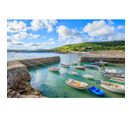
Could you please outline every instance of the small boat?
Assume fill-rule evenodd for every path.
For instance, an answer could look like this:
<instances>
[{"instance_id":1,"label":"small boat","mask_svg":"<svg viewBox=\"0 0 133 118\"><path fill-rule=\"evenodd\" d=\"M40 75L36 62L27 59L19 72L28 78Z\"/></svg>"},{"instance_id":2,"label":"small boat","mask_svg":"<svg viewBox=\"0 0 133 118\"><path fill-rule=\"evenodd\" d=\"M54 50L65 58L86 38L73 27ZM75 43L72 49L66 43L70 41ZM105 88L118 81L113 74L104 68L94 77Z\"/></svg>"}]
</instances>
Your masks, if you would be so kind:
<instances>
[{"instance_id":1,"label":"small boat","mask_svg":"<svg viewBox=\"0 0 133 118\"><path fill-rule=\"evenodd\" d=\"M88 84L83 82L72 79L68 79L67 81L66 79L66 84L74 88L79 89L87 89L88 88Z\"/></svg>"},{"instance_id":2,"label":"small boat","mask_svg":"<svg viewBox=\"0 0 133 118\"><path fill-rule=\"evenodd\" d=\"M116 77L111 77L109 80L117 82L125 83L125 79L124 78Z\"/></svg>"},{"instance_id":3,"label":"small boat","mask_svg":"<svg viewBox=\"0 0 133 118\"><path fill-rule=\"evenodd\" d=\"M48 70L55 72L57 72L61 69L59 68L53 67L49 67Z\"/></svg>"},{"instance_id":4,"label":"small boat","mask_svg":"<svg viewBox=\"0 0 133 118\"><path fill-rule=\"evenodd\" d=\"M101 60L93 63L96 65L103 66L103 65L107 65L108 63L109 62L105 62Z\"/></svg>"},{"instance_id":5,"label":"small boat","mask_svg":"<svg viewBox=\"0 0 133 118\"><path fill-rule=\"evenodd\" d=\"M118 84L110 82L105 81L101 81L101 82L100 86L110 91L117 93L125 93L125 86L123 85Z\"/></svg>"},{"instance_id":6,"label":"small boat","mask_svg":"<svg viewBox=\"0 0 133 118\"><path fill-rule=\"evenodd\" d=\"M105 94L105 92L104 91L100 89L95 86L91 86L93 87L88 88L88 90L95 94L99 96L104 96Z\"/></svg>"},{"instance_id":7,"label":"small boat","mask_svg":"<svg viewBox=\"0 0 133 118\"><path fill-rule=\"evenodd\" d=\"M69 68L70 65L68 64L62 64L61 62L61 66L65 68Z\"/></svg>"},{"instance_id":8,"label":"small boat","mask_svg":"<svg viewBox=\"0 0 133 118\"><path fill-rule=\"evenodd\" d=\"M74 75L78 75L78 73L74 71L70 72L69 73L69 74Z\"/></svg>"},{"instance_id":9,"label":"small boat","mask_svg":"<svg viewBox=\"0 0 133 118\"><path fill-rule=\"evenodd\" d=\"M84 74L83 77L87 79L92 79L93 77L93 76L88 74Z\"/></svg>"},{"instance_id":10,"label":"small boat","mask_svg":"<svg viewBox=\"0 0 133 118\"><path fill-rule=\"evenodd\" d=\"M117 70L115 69L105 69L105 71L104 69L105 73L117 73Z\"/></svg>"},{"instance_id":11,"label":"small boat","mask_svg":"<svg viewBox=\"0 0 133 118\"><path fill-rule=\"evenodd\" d=\"M86 68L95 69L99 70L99 66L95 65L84 65Z\"/></svg>"},{"instance_id":12,"label":"small boat","mask_svg":"<svg viewBox=\"0 0 133 118\"><path fill-rule=\"evenodd\" d=\"M78 69L85 70L85 66L77 66L74 68Z\"/></svg>"},{"instance_id":13,"label":"small boat","mask_svg":"<svg viewBox=\"0 0 133 118\"><path fill-rule=\"evenodd\" d=\"M107 74L112 77L125 78L125 75L121 73L113 72L104 72Z\"/></svg>"}]
</instances>

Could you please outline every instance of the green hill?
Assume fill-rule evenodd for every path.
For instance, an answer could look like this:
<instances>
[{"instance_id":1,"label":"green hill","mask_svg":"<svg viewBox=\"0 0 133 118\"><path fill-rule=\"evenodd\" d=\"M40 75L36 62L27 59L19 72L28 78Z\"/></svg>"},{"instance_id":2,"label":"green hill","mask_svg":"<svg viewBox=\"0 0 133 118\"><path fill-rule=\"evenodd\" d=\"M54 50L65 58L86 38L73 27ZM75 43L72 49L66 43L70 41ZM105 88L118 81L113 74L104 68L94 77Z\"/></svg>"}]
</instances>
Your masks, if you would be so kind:
<instances>
[{"instance_id":1,"label":"green hill","mask_svg":"<svg viewBox=\"0 0 133 118\"><path fill-rule=\"evenodd\" d=\"M56 52L60 52L65 53L73 51L77 51L81 52L84 51L84 52L92 50L94 51L107 50L125 50L125 41L109 41L107 42L88 42L76 44L61 46L63 47L58 47L54 49L52 49Z\"/></svg>"}]
</instances>

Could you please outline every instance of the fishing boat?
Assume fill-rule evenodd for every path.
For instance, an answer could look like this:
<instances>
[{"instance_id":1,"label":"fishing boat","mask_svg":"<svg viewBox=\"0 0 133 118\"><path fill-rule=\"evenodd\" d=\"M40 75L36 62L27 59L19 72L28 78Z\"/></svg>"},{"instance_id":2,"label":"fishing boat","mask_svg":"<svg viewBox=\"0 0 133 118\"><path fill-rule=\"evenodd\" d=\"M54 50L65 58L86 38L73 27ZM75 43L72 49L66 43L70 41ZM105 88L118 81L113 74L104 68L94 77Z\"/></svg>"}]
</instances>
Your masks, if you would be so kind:
<instances>
[{"instance_id":1,"label":"fishing boat","mask_svg":"<svg viewBox=\"0 0 133 118\"><path fill-rule=\"evenodd\" d=\"M61 69L59 68L53 67L49 67L48 70L55 72L57 72Z\"/></svg>"},{"instance_id":2,"label":"fishing boat","mask_svg":"<svg viewBox=\"0 0 133 118\"><path fill-rule=\"evenodd\" d=\"M118 84L110 82L105 81L101 81L101 82L100 86L112 92L119 93L125 93L125 86L123 85Z\"/></svg>"},{"instance_id":3,"label":"fishing boat","mask_svg":"<svg viewBox=\"0 0 133 118\"><path fill-rule=\"evenodd\" d=\"M70 65L68 64L62 64L61 62L61 66L65 68L69 68Z\"/></svg>"},{"instance_id":4,"label":"fishing boat","mask_svg":"<svg viewBox=\"0 0 133 118\"><path fill-rule=\"evenodd\" d=\"M84 74L83 77L87 79L92 79L93 77L93 76L88 74Z\"/></svg>"},{"instance_id":5,"label":"fishing boat","mask_svg":"<svg viewBox=\"0 0 133 118\"><path fill-rule=\"evenodd\" d=\"M77 66L74 68L78 69L85 70L85 66Z\"/></svg>"},{"instance_id":6,"label":"fishing boat","mask_svg":"<svg viewBox=\"0 0 133 118\"><path fill-rule=\"evenodd\" d=\"M100 89L95 86L91 86L93 87L89 87L88 90L95 94L99 96L104 96L105 94L105 92L104 91Z\"/></svg>"},{"instance_id":7,"label":"fishing boat","mask_svg":"<svg viewBox=\"0 0 133 118\"><path fill-rule=\"evenodd\" d=\"M86 68L95 69L99 70L99 66L95 65L84 65Z\"/></svg>"},{"instance_id":8,"label":"fishing boat","mask_svg":"<svg viewBox=\"0 0 133 118\"><path fill-rule=\"evenodd\" d=\"M69 73L69 74L74 75L78 75L78 73L74 71L70 72Z\"/></svg>"},{"instance_id":9,"label":"fishing boat","mask_svg":"<svg viewBox=\"0 0 133 118\"><path fill-rule=\"evenodd\" d=\"M66 84L74 88L79 89L87 89L88 88L88 84L83 82L72 79L68 79L67 81L66 79Z\"/></svg>"}]
</instances>

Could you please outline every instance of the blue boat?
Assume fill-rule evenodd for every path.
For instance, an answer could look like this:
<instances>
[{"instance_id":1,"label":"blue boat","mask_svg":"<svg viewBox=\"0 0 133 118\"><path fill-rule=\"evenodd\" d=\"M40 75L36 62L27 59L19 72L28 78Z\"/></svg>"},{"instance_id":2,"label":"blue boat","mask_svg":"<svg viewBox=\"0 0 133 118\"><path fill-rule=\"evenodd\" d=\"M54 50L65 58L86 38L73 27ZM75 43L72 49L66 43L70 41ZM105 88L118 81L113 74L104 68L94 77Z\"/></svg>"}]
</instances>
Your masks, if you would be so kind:
<instances>
[{"instance_id":1,"label":"blue boat","mask_svg":"<svg viewBox=\"0 0 133 118\"><path fill-rule=\"evenodd\" d=\"M99 96L104 96L105 94L105 92L104 91L100 89L95 86L91 86L93 87L88 88L88 90L95 94Z\"/></svg>"}]
</instances>

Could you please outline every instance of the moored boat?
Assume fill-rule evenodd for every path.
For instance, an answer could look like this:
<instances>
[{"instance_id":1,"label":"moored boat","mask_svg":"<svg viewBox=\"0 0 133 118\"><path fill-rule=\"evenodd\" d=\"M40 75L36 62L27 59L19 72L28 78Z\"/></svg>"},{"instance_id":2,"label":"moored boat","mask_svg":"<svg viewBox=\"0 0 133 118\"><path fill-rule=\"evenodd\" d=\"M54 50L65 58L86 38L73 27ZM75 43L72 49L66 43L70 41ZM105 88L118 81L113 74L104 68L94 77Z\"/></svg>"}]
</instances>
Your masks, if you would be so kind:
<instances>
[{"instance_id":1,"label":"moored boat","mask_svg":"<svg viewBox=\"0 0 133 118\"><path fill-rule=\"evenodd\" d=\"M125 79L124 78L116 77L111 77L110 80L117 82L119 82L124 83L125 81Z\"/></svg>"},{"instance_id":2,"label":"moored boat","mask_svg":"<svg viewBox=\"0 0 133 118\"><path fill-rule=\"evenodd\" d=\"M78 69L85 70L85 66L77 66L74 68Z\"/></svg>"},{"instance_id":3,"label":"moored boat","mask_svg":"<svg viewBox=\"0 0 133 118\"><path fill-rule=\"evenodd\" d=\"M77 75L79 74L75 71L71 71L73 72L69 72L69 74L73 75Z\"/></svg>"},{"instance_id":4,"label":"moored boat","mask_svg":"<svg viewBox=\"0 0 133 118\"><path fill-rule=\"evenodd\" d=\"M66 84L74 88L79 89L87 89L88 88L88 84L84 82L79 81L72 79L68 79L67 81L66 79Z\"/></svg>"},{"instance_id":5,"label":"moored boat","mask_svg":"<svg viewBox=\"0 0 133 118\"><path fill-rule=\"evenodd\" d=\"M49 67L48 70L55 72L57 72L61 69L59 68L53 67Z\"/></svg>"},{"instance_id":6,"label":"moored boat","mask_svg":"<svg viewBox=\"0 0 133 118\"><path fill-rule=\"evenodd\" d=\"M102 65L107 65L108 63L109 62L105 62L101 60L99 61L94 62L95 65L104 66Z\"/></svg>"},{"instance_id":7,"label":"moored boat","mask_svg":"<svg viewBox=\"0 0 133 118\"><path fill-rule=\"evenodd\" d=\"M92 79L94 77L92 75L88 74L84 74L83 77L87 79Z\"/></svg>"},{"instance_id":8,"label":"moored boat","mask_svg":"<svg viewBox=\"0 0 133 118\"><path fill-rule=\"evenodd\" d=\"M61 66L65 68L69 68L70 65L69 64L65 64L61 63Z\"/></svg>"},{"instance_id":9,"label":"moored boat","mask_svg":"<svg viewBox=\"0 0 133 118\"><path fill-rule=\"evenodd\" d=\"M118 84L110 82L105 81L101 81L101 82L100 86L112 92L119 93L125 93L125 86L123 85Z\"/></svg>"},{"instance_id":10,"label":"moored boat","mask_svg":"<svg viewBox=\"0 0 133 118\"><path fill-rule=\"evenodd\" d=\"M105 92L97 87L95 86L91 86L93 87L88 88L88 90L95 94L99 96L104 96L105 94Z\"/></svg>"}]
</instances>

